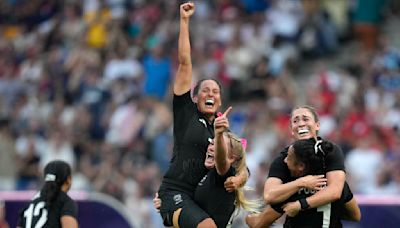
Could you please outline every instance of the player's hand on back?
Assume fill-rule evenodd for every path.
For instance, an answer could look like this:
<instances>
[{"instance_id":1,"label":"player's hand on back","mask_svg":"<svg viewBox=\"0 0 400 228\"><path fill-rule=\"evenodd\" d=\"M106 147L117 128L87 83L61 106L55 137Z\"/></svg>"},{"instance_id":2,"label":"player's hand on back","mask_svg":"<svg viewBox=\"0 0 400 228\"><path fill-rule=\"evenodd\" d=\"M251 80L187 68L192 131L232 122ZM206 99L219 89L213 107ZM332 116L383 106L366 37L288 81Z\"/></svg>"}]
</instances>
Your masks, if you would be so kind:
<instances>
[{"instance_id":1,"label":"player's hand on back","mask_svg":"<svg viewBox=\"0 0 400 228\"><path fill-rule=\"evenodd\" d=\"M320 190L324 188L326 186L327 182L327 177L326 179L324 175L307 175L296 180L299 181L301 183L302 187L312 190Z\"/></svg>"},{"instance_id":2,"label":"player's hand on back","mask_svg":"<svg viewBox=\"0 0 400 228\"><path fill-rule=\"evenodd\" d=\"M235 176L232 176L228 178L227 179L224 183L225 190L228 192L232 192L239 188L241 183L242 183L242 182L240 178Z\"/></svg>"}]
</instances>

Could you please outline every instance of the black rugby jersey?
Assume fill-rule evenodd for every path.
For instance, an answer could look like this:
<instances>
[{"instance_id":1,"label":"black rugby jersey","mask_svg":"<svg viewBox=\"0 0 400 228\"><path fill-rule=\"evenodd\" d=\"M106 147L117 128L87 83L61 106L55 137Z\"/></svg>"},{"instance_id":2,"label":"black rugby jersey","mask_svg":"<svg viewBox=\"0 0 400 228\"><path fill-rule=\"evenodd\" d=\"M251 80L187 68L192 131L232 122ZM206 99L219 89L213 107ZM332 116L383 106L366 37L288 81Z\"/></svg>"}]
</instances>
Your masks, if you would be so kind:
<instances>
[{"instance_id":1,"label":"black rugby jersey","mask_svg":"<svg viewBox=\"0 0 400 228\"><path fill-rule=\"evenodd\" d=\"M67 215L72 217L77 218L77 206L75 202L65 193L61 191L56 198L55 201L50 204L52 205L47 205L42 197L39 192L29 204L26 208L23 209L20 213L18 224L19 227L26 228L40 227L47 228L56 228L61 227L61 217Z\"/></svg>"},{"instance_id":2,"label":"black rugby jersey","mask_svg":"<svg viewBox=\"0 0 400 228\"><path fill-rule=\"evenodd\" d=\"M343 216L344 204L352 199L353 195L346 181L340 199L334 202L321 206L317 208L313 208L301 211L294 217L287 216L285 221L284 228L342 228L341 217ZM300 189L297 193L293 195L287 200L280 204L272 205L272 208L276 211L282 214L285 212L282 209L282 207L285 203L297 201L298 200L310 196L315 193L306 189Z\"/></svg>"},{"instance_id":3,"label":"black rugby jersey","mask_svg":"<svg viewBox=\"0 0 400 228\"><path fill-rule=\"evenodd\" d=\"M287 155L289 146L282 150L278 157L274 160L270 167L268 177L275 177L281 179L283 183L287 183L292 181L297 178L292 177L287 165L284 161ZM345 171L344 160L344 156L342 151L338 145L333 144L333 152L329 153L325 159L326 166L325 173L331 171L337 170L341 170ZM338 207L341 201L338 201L328 205L322 206L316 209L311 209L301 212L301 214L306 214L311 213L311 216L315 216L317 212L327 210L327 213L324 214L325 216L332 211L332 222L330 227L341 227L340 219L339 222L335 216L342 210L342 207ZM351 195L351 199L353 194L348 194L349 189L347 183L345 183L345 187L343 188L343 192L342 197L348 197ZM272 205L275 210L279 212L278 208L279 208L284 204L280 203L282 204ZM304 192L302 197L304 198L310 192ZM295 201L295 198L291 198L285 202ZM311 227L323 227L318 225L314 226L305 225ZM296 194L291 197L301 197ZM304 219L304 221L314 221L309 219ZM298 226L291 226L294 227L300 227L300 223ZM319 217L322 213L317 213ZM285 227L290 227L287 223ZM338 221L338 225L334 223ZM302 222L302 219L298 220Z\"/></svg>"},{"instance_id":4,"label":"black rugby jersey","mask_svg":"<svg viewBox=\"0 0 400 228\"><path fill-rule=\"evenodd\" d=\"M164 176L160 189L169 189L182 191L193 197L195 189L198 183L208 171L204 165L208 143L214 138L214 132L213 123L209 123L207 119L202 113L198 111L196 104L192 100L190 96L190 90L188 92L180 96L174 95L173 101L174 135L174 143L173 154L169 168Z\"/></svg>"},{"instance_id":5,"label":"black rugby jersey","mask_svg":"<svg viewBox=\"0 0 400 228\"><path fill-rule=\"evenodd\" d=\"M275 158L270 167L268 177L275 177L281 179L283 183L287 183L288 182L294 180L291 176L290 171L284 161L288 153L288 148L290 147L287 147L281 151L277 158ZM326 165L325 172L327 172L337 170L341 170L345 171L344 160L344 156L342 151L338 145L334 144L333 145L333 151L326 156L325 161Z\"/></svg>"},{"instance_id":6,"label":"black rugby jersey","mask_svg":"<svg viewBox=\"0 0 400 228\"><path fill-rule=\"evenodd\" d=\"M235 169L231 167L226 174L222 176L220 176L215 168L211 169L203 178L198 184L196 190L194 199L197 204L213 219L218 227L226 227L229 221L231 216L235 209L235 192L227 192L224 186L224 183L228 177L235 175Z\"/></svg>"}]
</instances>

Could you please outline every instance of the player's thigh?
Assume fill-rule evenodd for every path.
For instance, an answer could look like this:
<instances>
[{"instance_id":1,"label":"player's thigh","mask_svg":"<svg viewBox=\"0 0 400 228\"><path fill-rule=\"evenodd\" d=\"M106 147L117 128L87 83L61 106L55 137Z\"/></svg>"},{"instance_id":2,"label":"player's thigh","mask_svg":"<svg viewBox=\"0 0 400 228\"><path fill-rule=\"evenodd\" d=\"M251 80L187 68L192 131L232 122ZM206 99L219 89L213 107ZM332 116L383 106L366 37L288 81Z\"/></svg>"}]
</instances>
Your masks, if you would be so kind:
<instances>
[{"instance_id":1,"label":"player's thigh","mask_svg":"<svg viewBox=\"0 0 400 228\"><path fill-rule=\"evenodd\" d=\"M180 228L191 227L195 227L199 224L205 219L211 217L198 206L187 194L177 191L160 191L159 196L161 200L160 214L163 220L163 224L166 226L177 226L177 221ZM177 210L181 208L183 210Z\"/></svg>"},{"instance_id":2,"label":"player's thigh","mask_svg":"<svg viewBox=\"0 0 400 228\"><path fill-rule=\"evenodd\" d=\"M179 226L183 228L188 227L213 227L210 222L210 219L213 225L215 225L215 223L211 220L210 216L202 209L191 199L189 199L185 201L185 202L179 217ZM204 226L204 225L208 225L209 226Z\"/></svg>"}]
</instances>

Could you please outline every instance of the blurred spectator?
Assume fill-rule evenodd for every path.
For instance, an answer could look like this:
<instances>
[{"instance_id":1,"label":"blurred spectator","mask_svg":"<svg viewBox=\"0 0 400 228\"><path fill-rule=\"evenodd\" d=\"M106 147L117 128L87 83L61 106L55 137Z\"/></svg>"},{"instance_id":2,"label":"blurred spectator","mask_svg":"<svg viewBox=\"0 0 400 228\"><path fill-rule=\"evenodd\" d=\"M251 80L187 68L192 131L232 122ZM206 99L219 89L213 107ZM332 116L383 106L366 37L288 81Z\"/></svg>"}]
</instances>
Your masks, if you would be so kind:
<instances>
[{"instance_id":1,"label":"blurred spectator","mask_svg":"<svg viewBox=\"0 0 400 228\"><path fill-rule=\"evenodd\" d=\"M381 32L379 26L383 19L383 11L388 1L384 0L357 0L353 12L354 30L355 34L362 45L363 49L370 50L374 49L377 47L379 36Z\"/></svg>"},{"instance_id":2,"label":"blurred spectator","mask_svg":"<svg viewBox=\"0 0 400 228\"><path fill-rule=\"evenodd\" d=\"M400 193L400 173L397 168L399 164L399 160L395 158L386 158L384 162L385 164L378 172L378 177L376 181L376 186L373 188L367 189L367 193L371 194L388 195L399 195Z\"/></svg>"},{"instance_id":3,"label":"blurred spectator","mask_svg":"<svg viewBox=\"0 0 400 228\"><path fill-rule=\"evenodd\" d=\"M61 129L57 129L57 126L53 126L49 133L49 138L46 143L41 155L40 162L41 171L47 163L53 160L62 160L68 163L71 167L75 167L76 160L72 146L67 133L65 131L61 131Z\"/></svg>"},{"instance_id":4,"label":"blurred spectator","mask_svg":"<svg viewBox=\"0 0 400 228\"><path fill-rule=\"evenodd\" d=\"M244 96L244 87L247 80L250 74L250 68L254 63L253 54L249 48L245 46L241 38L237 32L229 43L224 55L224 61L226 65L225 67L226 73L230 81L230 87L236 92L230 94L230 99L235 101Z\"/></svg>"},{"instance_id":5,"label":"blurred spectator","mask_svg":"<svg viewBox=\"0 0 400 228\"><path fill-rule=\"evenodd\" d=\"M349 13L351 1L345 0L338 0L334 1L326 0L322 0L321 3L322 7L331 18L333 24L336 29L338 37L339 38L344 39L348 38L351 34L350 27L350 20Z\"/></svg>"},{"instance_id":6,"label":"blurred spectator","mask_svg":"<svg viewBox=\"0 0 400 228\"><path fill-rule=\"evenodd\" d=\"M170 58L164 53L164 48L162 44L155 44L151 48L150 53L144 57L143 61L144 75L144 88L143 95L156 98L162 101L166 98L167 92L169 91L170 83L172 75L171 68L172 70L171 62Z\"/></svg>"},{"instance_id":7,"label":"blurred spectator","mask_svg":"<svg viewBox=\"0 0 400 228\"><path fill-rule=\"evenodd\" d=\"M239 2L241 3L244 9L247 13L252 14L257 12L261 12L266 10L269 4L269 1L267 0L240 0Z\"/></svg>"},{"instance_id":8,"label":"blurred spectator","mask_svg":"<svg viewBox=\"0 0 400 228\"><path fill-rule=\"evenodd\" d=\"M109 129L107 133L106 138L107 142L120 147L125 147L133 140L137 137L140 131L145 123L145 114L141 108L141 102L137 96L133 95L127 99L126 103L125 103L117 108L112 115L110 121Z\"/></svg>"},{"instance_id":9,"label":"blurred spectator","mask_svg":"<svg viewBox=\"0 0 400 228\"><path fill-rule=\"evenodd\" d=\"M277 36L282 37L283 41L295 42L296 37L299 31L300 25L301 20L300 20L303 15L304 11L302 11L302 1L296 1L284 0L282 1L271 1L271 7L266 11L267 15L267 19L270 24L272 28L273 33Z\"/></svg>"},{"instance_id":10,"label":"blurred spectator","mask_svg":"<svg viewBox=\"0 0 400 228\"><path fill-rule=\"evenodd\" d=\"M114 57L113 55L108 61L105 66L104 73L104 77L103 79L105 84L108 85L112 84L113 81L120 78L124 78L130 81L139 81L142 74L142 67L138 61L132 57L127 56L126 50L117 50Z\"/></svg>"},{"instance_id":11,"label":"blurred spectator","mask_svg":"<svg viewBox=\"0 0 400 228\"><path fill-rule=\"evenodd\" d=\"M86 29L86 25L82 19L81 21L82 11L82 6L77 3L72 3L66 3L62 13L62 22L60 30L61 35L65 45L68 48L74 48L75 45L77 40L81 40L83 38L84 30Z\"/></svg>"},{"instance_id":12,"label":"blurred spectator","mask_svg":"<svg viewBox=\"0 0 400 228\"><path fill-rule=\"evenodd\" d=\"M150 149L150 158L157 163L157 165L163 174L167 170L172 154L172 127L171 129L172 121L172 114L166 104L159 101L155 99L150 97L143 102L146 107L147 115L146 124L143 130L143 135L144 139L148 140Z\"/></svg>"},{"instance_id":13,"label":"blurred spectator","mask_svg":"<svg viewBox=\"0 0 400 228\"><path fill-rule=\"evenodd\" d=\"M32 133L28 133L27 135L24 135L17 139L16 145L18 152L18 160L17 164L18 170L17 184L16 189L19 190L32 190L37 189L40 183L39 183L41 175L40 170L40 151L42 151L44 144L43 140Z\"/></svg>"},{"instance_id":14,"label":"blurred spectator","mask_svg":"<svg viewBox=\"0 0 400 228\"><path fill-rule=\"evenodd\" d=\"M43 0L25 1L0 1L0 116L4 117L0 122L0 189L29 189L36 185L40 166L53 158L63 158L74 167L74 188L107 193L125 203L133 213L138 227L161 227L159 216L154 216L151 200L159 184L160 177L169 164L172 150L172 113L170 109L170 82L175 73L178 22L176 17L180 1L74 0L63 1ZM280 148L290 143L291 137L288 133L289 111L298 104L310 104L315 106L321 117L321 135L340 144L346 154L347 174L355 192L366 194L399 194L400 178L398 155L400 151L400 58L397 19L392 20L399 8L395 1L361 0L356 1L338 0L239 0L235 1L199 1L191 30L194 81L207 77L219 79L223 84L225 102L234 106L231 118L232 130L248 139L249 166L252 174L249 181L260 195L269 164ZM357 39L352 41L352 31Z\"/></svg>"},{"instance_id":15,"label":"blurred spectator","mask_svg":"<svg viewBox=\"0 0 400 228\"><path fill-rule=\"evenodd\" d=\"M123 197L124 197L123 192L123 186L125 185L125 181L124 177L117 168L119 165L120 158L120 154L116 147L109 144L102 144L101 147L100 158L101 156L100 162L98 165L97 174L96 172L92 181L94 190L102 192L111 195L117 199L122 201Z\"/></svg>"},{"instance_id":16,"label":"blurred spectator","mask_svg":"<svg viewBox=\"0 0 400 228\"><path fill-rule=\"evenodd\" d=\"M95 9L94 12L86 12L86 16L88 25L88 28L86 32L86 41L89 46L100 50L103 49L107 46L108 42L109 35L107 32L110 21L110 13L106 6L102 5L99 9Z\"/></svg>"},{"instance_id":17,"label":"blurred spectator","mask_svg":"<svg viewBox=\"0 0 400 228\"><path fill-rule=\"evenodd\" d=\"M355 148L348 153L345 164L348 172L348 180L351 186L354 186L355 193L362 193L375 192L370 189L375 189L377 186L378 172L383 168L384 164L383 156L383 152L376 148L374 148L374 144L377 140L373 134L367 138L359 139L356 142Z\"/></svg>"},{"instance_id":18,"label":"blurred spectator","mask_svg":"<svg viewBox=\"0 0 400 228\"><path fill-rule=\"evenodd\" d=\"M15 169L15 165L14 161L15 161L17 155L14 142L16 140L12 136L10 126L10 119L0 116L0 177L0 190L10 190L14 188L14 184L17 170Z\"/></svg>"}]
</instances>

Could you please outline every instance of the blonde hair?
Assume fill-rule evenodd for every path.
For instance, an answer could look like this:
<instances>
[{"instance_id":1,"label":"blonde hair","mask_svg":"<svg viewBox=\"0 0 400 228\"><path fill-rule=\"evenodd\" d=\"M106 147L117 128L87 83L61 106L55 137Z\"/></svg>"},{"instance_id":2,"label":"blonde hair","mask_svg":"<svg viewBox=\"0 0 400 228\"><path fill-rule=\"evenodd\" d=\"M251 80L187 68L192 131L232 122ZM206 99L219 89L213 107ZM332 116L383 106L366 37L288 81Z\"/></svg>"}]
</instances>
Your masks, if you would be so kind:
<instances>
[{"instance_id":1,"label":"blonde hair","mask_svg":"<svg viewBox=\"0 0 400 228\"><path fill-rule=\"evenodd\" d=\"M227 153L232 153L235 158L236 156L236 161L231 166L236 169L236 174L248 172L246 161L246 154L242 144L241 138L231 132L224 132L224 136L226 136L229 140L229 152ZM258 199L259 200L250 200L245 197L245 191L252 191L252 189L248 187L244 186L248 179L248 175L247 174L245 180L240 188L236 189L235 193L236 197L236 206L237 208L241 207L247 211L253 213L257 213L261 212L263 205L262 200Z\"/></svg>"}]
</instances>

